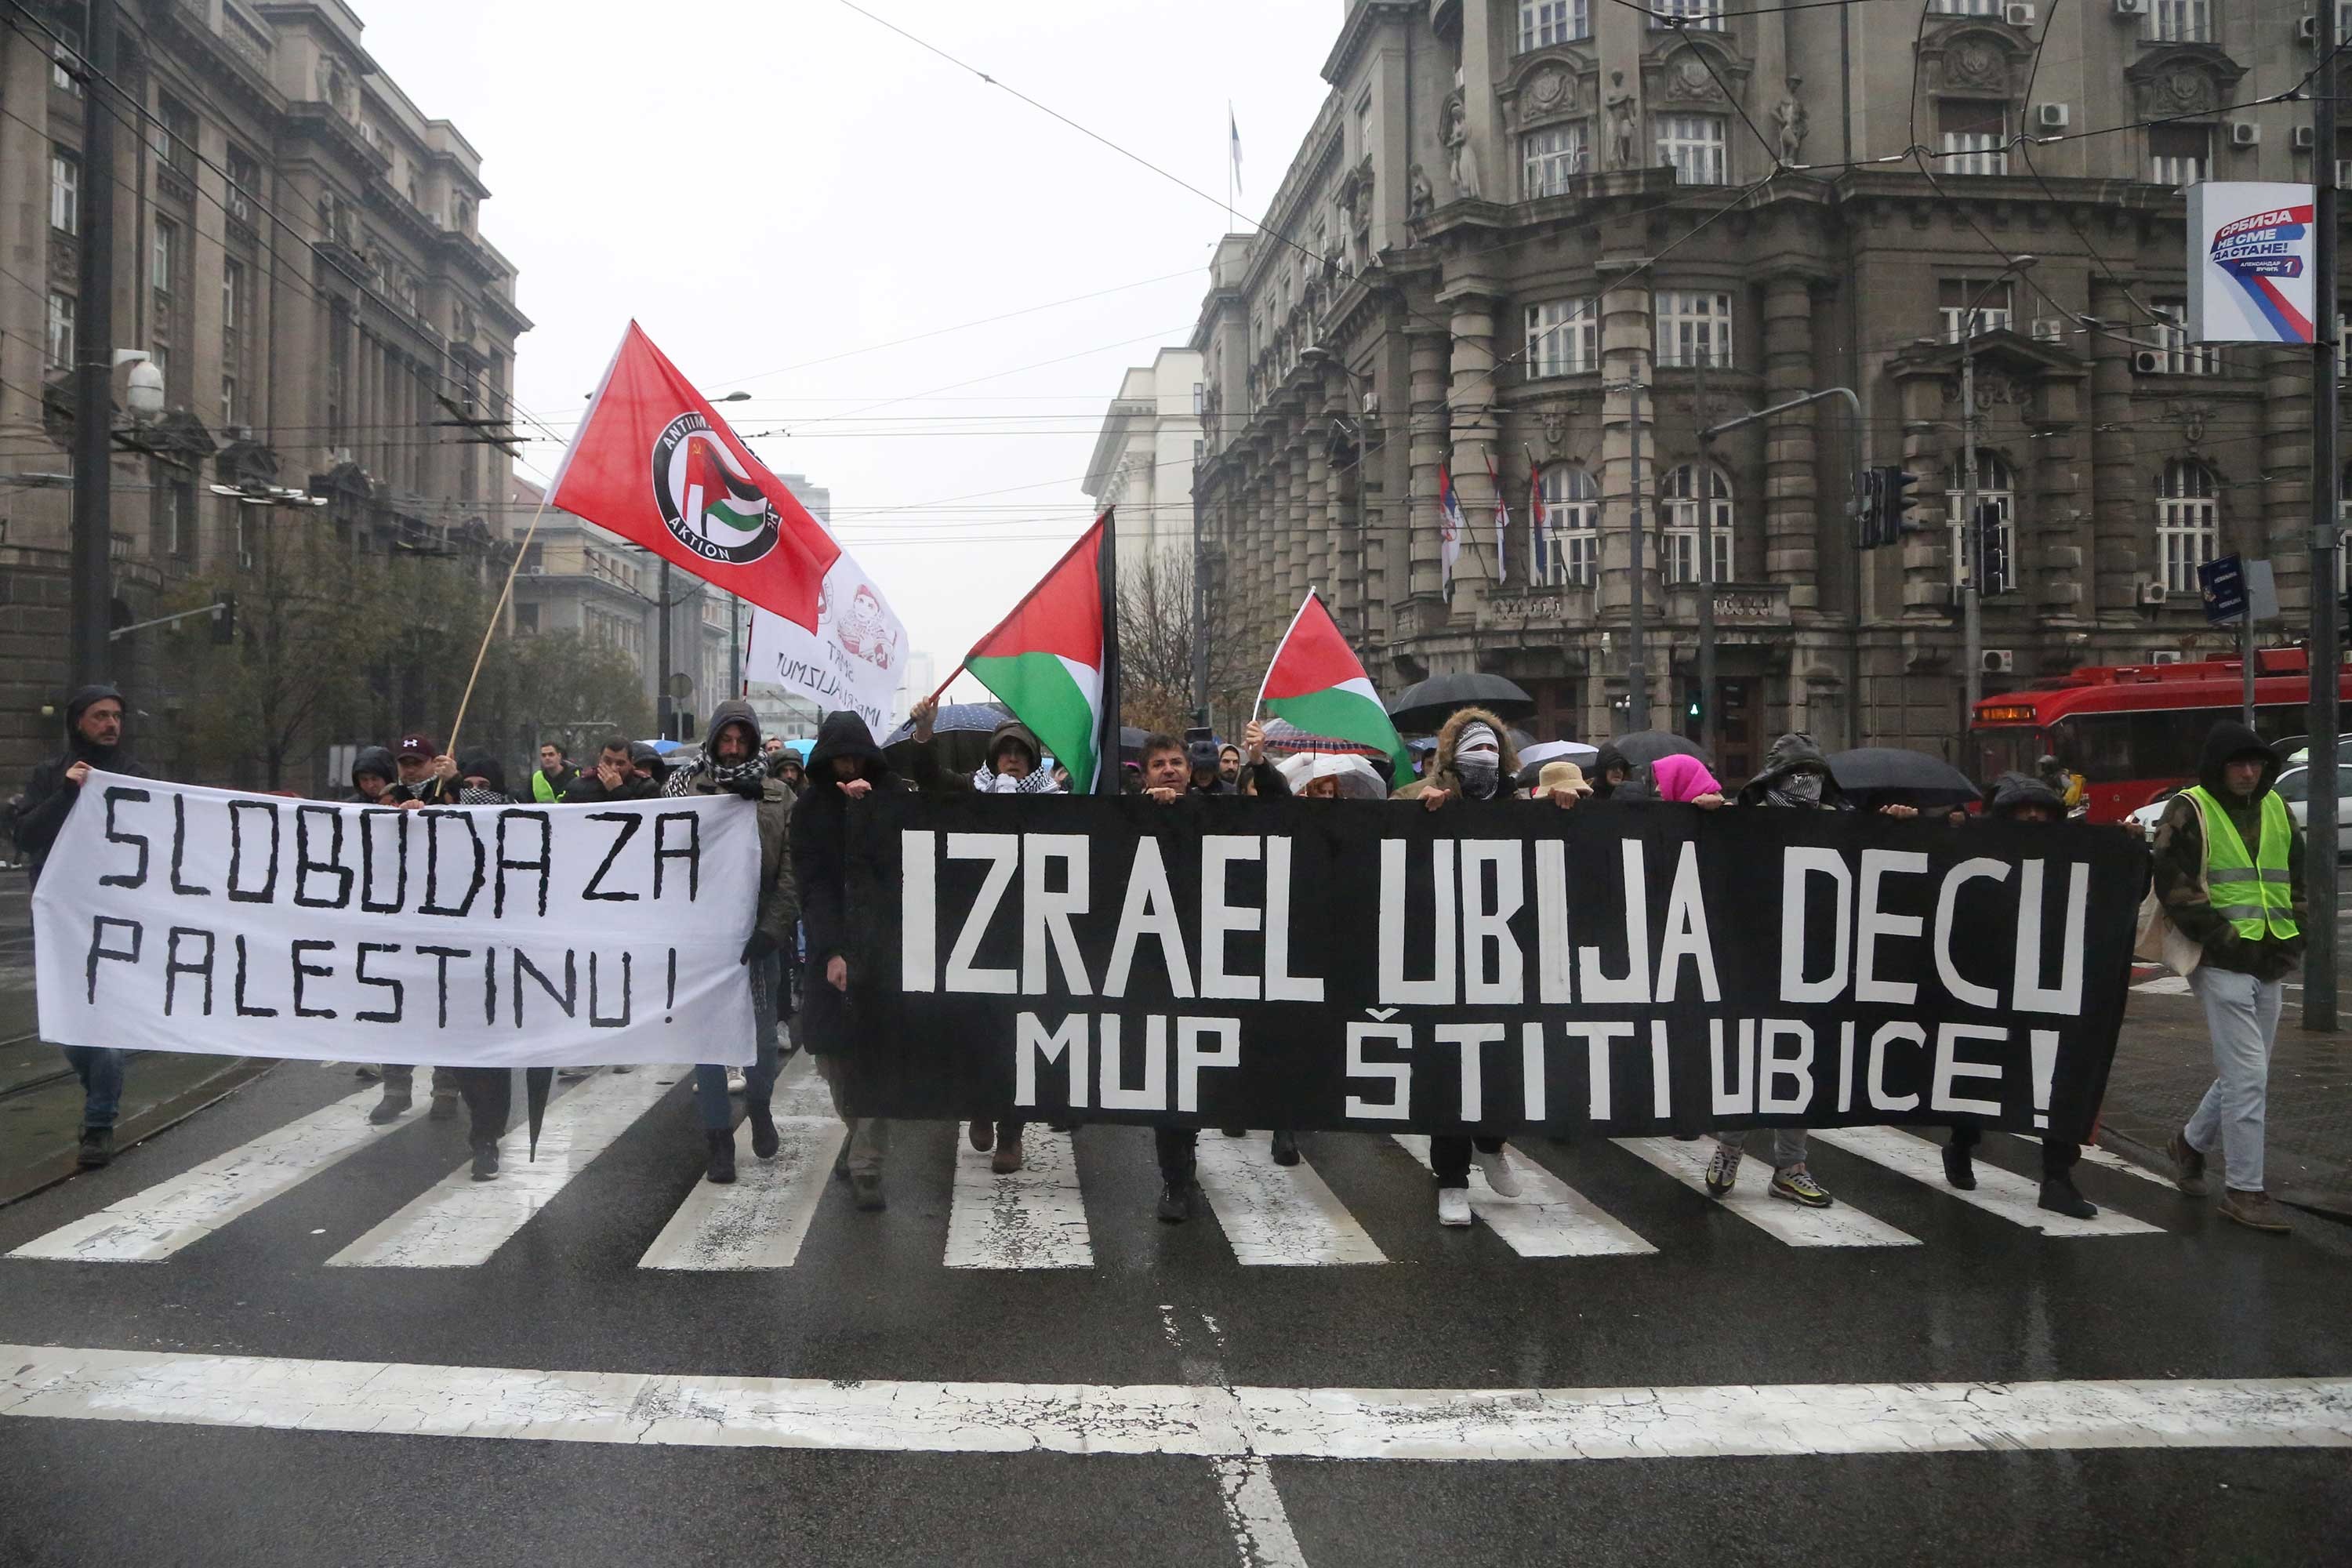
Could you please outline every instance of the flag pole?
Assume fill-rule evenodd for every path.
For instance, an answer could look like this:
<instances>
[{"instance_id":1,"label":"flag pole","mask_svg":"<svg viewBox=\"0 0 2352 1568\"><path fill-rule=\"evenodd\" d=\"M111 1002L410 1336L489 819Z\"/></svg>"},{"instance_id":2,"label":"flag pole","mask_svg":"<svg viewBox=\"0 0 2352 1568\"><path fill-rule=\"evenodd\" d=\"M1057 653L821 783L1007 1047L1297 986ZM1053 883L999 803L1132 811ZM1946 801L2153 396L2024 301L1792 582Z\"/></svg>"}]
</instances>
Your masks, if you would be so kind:
<instances>
[{"instance_id":1,"label":"flag pole","mask_svg":"<svg viewBox=\"0 0 2352 1568\"><path fill-rule=\"evenodd\" d=\"M1095 525L1102 531L1097 551L1097 575L1103 640L1100 697L1102 735L1098 742L1093 792L1096 795L1115 796L1119 794L1119 742L1121 727L1121 678L1118 630L1116 534L1113 508L1105 510Z\"/></svg>"},{"instance_id":2,"label":"flag pole","mask_svg":"<svg viewBox=\"0 0 2352 1568\"><path fill-rule=\"evenodd\" d=\"M522 538L518 543L497 603L486 628L451 727L446 753L455 759L457 750L457 740L469 702L490 642L496 634L511 595L512 585L539 523L548 507L551 488L542 495Z\"/></svg>"}]
</instances>

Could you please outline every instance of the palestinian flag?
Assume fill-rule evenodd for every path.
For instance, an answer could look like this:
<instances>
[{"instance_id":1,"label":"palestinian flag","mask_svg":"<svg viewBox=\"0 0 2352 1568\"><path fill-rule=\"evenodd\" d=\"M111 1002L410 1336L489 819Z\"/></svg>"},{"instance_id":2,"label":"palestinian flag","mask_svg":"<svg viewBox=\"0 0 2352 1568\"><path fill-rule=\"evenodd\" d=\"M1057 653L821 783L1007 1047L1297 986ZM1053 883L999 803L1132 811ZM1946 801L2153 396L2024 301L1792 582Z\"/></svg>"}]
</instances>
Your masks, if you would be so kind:
<instances>
[{"instance_id":1,"label":"palestinian flag","mask_svg":"<svg viewBox=\"0 0 2352 1568\"><path fill-rule=\"evenodd\" d=\"M1103 582L1108 513L1097 521L1000 624L968 652L962 666L1008 707L1070 774L1073 795L1093 794L1101 747L1106 633Z\"/></svg>"},{"instance_id":2,"label":"palestinian flag","mask_svg":"<svg viewBox=\"0 0 2352 1568\"><path fill-rule=\"evenodd\" d=\"M1276 651L1261 689L1257 704L1304 731L1352 742L1378 750L1391 758L1393 781L1401 785L1412 778L1409 755L1363 668L1317 594L1310 591Z\"/></svg>"}]
</instances>

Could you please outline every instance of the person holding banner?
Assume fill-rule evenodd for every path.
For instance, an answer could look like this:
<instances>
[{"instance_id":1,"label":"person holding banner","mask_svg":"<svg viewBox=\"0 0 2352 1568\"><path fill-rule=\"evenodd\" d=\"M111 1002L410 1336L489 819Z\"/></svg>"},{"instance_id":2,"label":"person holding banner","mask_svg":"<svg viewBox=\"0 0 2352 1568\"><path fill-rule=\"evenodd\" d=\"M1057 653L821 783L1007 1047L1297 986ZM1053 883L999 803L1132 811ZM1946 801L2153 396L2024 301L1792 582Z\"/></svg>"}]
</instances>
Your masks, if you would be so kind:
<instances>
[{"instance_id":1,"label":"person holding banner","mask_svg":"<svg viewBox=\"0 0 2352 1568\"><path fill-rule=\"evenodd\" d=\"M93 770L139 777L152 776L123 750L126 704L119 689L103 684L85 687L69 697L65 710L65 747L60 754L37 766L25 789L15 830L17 845L27 859L28 886L37 885L49 851L79 798L80 788ZM76 1163L82 1169L102 1167L110 1163L124 1078L124 1052L108 1047L68 1046L61 1047L82 1086L85 1097Z\"/></svg>"},{"instance_id":2,"label":"person holding banner","mask_svg":"<svg viewBox=\"0 0 2352 1568\"><path fill-rule=\"evenodd\" d=\"M754 803L758 816L761 866L755 924L740 956L752 991L755 1060L744 1075L744 1095L753 1154L763 1161L774 1157L781 1144L771 1105L778 1068L775 1029L782 959L799 918L799 900L790 845L794 800L789 789L767 773L756 714L748 702L734 698L714 709L705 757L693 767L674 772L664 784L665 795L732 795ZM707 1062L695 1068L695 1093L707 1151L706 1180L719 1184L737 1180L728 1069Z\"/></svg>"},{"instance_id":3,"label":"person holding banner","mask_svg":"<svg viewBox=\"0 0 2352 1568\"><path fill-rule=\"evenodd\" d=\"M855 1041L853 976L848 964L850 932L847 912L846 816L853 805L877 792L904 787L860 716L849 710L826 714L808 760L809 788L790 816L791 860L799 892L805 952L801 1036L849 1130L838 1172L848 1176L858 1209L877 1212L887 1207L881 1176L889 1140L888 1121L857 1115L845 1101L845 1075L841 1058Z\"/></svg>"}]
</instances>

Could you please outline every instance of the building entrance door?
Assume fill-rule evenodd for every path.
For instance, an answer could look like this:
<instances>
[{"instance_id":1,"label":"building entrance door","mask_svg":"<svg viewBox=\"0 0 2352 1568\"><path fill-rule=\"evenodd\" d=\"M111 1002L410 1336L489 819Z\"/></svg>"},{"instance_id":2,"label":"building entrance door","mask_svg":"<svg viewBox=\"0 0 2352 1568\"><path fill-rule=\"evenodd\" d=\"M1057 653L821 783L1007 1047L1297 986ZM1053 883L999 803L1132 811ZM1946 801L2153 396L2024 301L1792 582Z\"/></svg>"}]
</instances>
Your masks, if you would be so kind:
<instances>
[{"instance_id":1,"label":"building entrance door","mask_svg":"<svg viewBox=\"0 0 2352 1568\"><path fill-rule=\"evenodd\" d=\"M1728 795L1760 769L1761 748L1758 737L1757 681L1750 678L1717 678L1716 684L1715 743L1715 772ZM1699 689L1696 680L1686 681L1681 731L1685 738L1696 742L1702 731Z\"/></svg>"}]
</instances>

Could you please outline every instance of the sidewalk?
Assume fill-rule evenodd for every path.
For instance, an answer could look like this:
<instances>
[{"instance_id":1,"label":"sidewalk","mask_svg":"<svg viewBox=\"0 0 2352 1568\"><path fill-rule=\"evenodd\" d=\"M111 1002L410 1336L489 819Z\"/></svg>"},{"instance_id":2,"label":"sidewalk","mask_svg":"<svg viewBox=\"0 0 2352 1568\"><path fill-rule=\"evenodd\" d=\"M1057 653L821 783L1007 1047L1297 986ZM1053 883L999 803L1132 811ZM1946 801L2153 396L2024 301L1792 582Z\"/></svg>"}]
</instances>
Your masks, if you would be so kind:
<instances>
[{"instance_id":1,"label":"sidewalk","mask_svg":"<svg viewBox=\"0 0 2352 1568\"><path fill-rule=\"evenodd\" d=\"M2352 1035L2312 1036L2299 1027L2295 995L2292 994L2279 1031L2270 1073L2265 1147L2266 1183L2273 1196L2286 1204L2352 1220ZM2100 1142L2129 1159L2168 1174L2166 1143L2193 1110L2214 1075L2200 1005L2181 983L2171 982L2159 990L2135 990L2130 998L2102 1113Z\"/></svg>"}]
</instances>

